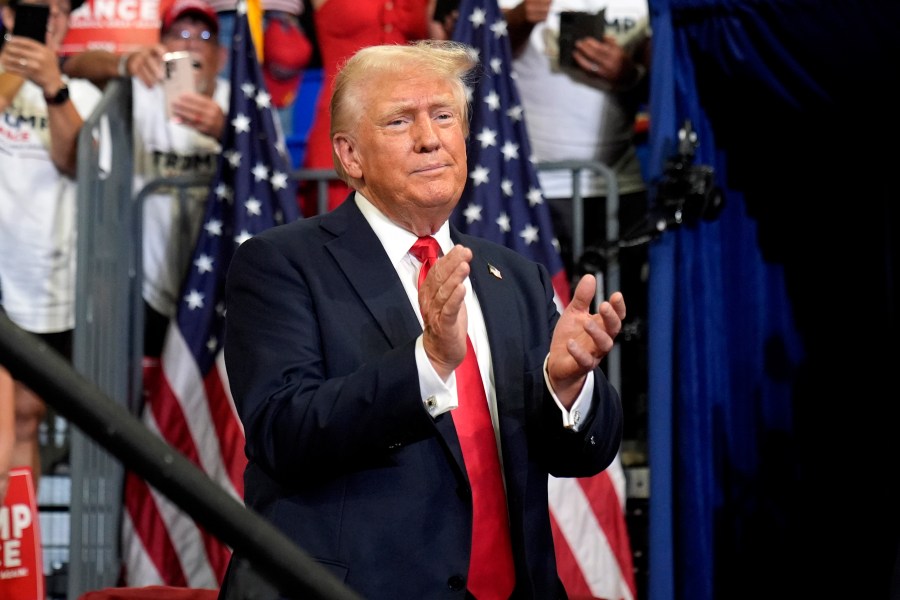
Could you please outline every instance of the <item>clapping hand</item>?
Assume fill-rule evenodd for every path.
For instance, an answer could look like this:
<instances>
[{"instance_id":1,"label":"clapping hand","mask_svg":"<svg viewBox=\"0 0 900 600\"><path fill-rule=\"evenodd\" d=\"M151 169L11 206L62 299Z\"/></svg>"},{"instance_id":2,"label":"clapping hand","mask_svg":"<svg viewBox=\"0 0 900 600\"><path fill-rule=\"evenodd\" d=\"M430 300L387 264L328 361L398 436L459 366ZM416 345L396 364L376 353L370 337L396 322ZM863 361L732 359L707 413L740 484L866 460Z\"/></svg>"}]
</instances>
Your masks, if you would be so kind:
<instances>
[{"instance_id":1,"label":"clapping hand","mask_svg":"<svg viewBox=\"0 0 900 600\"><path fill-rule=\"evenodd\" d=\"M615 339L621 330L626 313L625 301L621 292L614 292L608 300L601 303L596 314L590 314L590 307L596 291L596 278L592 275L585 275L578 283L571 301L562 313L552 336L548 366L548 372L553 389L564 406L570 407L582 388L586 375L598 366L601 360L612 350Z\"/></svg>"}]
</instances>

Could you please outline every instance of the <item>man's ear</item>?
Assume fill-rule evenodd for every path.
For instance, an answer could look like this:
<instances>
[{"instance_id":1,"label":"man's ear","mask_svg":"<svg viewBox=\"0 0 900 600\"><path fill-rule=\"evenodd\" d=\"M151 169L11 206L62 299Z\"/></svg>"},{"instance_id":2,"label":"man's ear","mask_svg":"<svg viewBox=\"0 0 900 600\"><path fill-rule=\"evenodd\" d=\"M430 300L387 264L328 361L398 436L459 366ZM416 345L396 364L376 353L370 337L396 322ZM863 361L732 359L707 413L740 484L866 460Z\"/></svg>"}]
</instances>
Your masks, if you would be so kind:
<instances>
[{"instance_id":1,"label":"man's ear","mask_svg":"<svg viewBox=\"0 0 900 600\"><path fill-rule=\"evenodd\" d=\"M332 141L334 151L337 157L348 176L355 179L361 179L363 174L361 166L359 162L354 141L351 137L345 134L337 134Z\"/></svg>"}]
</instances>

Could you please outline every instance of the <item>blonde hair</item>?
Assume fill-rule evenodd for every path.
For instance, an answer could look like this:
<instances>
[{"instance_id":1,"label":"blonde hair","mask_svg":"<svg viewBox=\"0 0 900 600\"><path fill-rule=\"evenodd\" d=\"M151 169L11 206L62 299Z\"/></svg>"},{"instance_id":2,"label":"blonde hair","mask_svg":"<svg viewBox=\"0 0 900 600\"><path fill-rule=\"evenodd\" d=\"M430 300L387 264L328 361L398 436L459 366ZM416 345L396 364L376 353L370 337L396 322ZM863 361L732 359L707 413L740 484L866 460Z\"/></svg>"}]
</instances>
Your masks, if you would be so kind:
<instances>
[{"instance_id":1,"label":"blonde hair","mask_svg":"<svg viewBox=\"0 0 900 600\"><path fill-rule=\"evenodd\" d=\"M366 84L372 80L386 75L397 74L410 67L445 78L451 83L453 96L459 106L464 136L468 137L470 116L468 102L467 85L475 75L474 69L478 64L477 54L473 48L459 42L435 40L421 40L405 45L379 45L366 47L358 51L346 61L339 71L334 82L330 106L331 116L330 139L337 133L354 131L361 118L365 105ZM332 147L333 160L338 176L352 187L356 188L355 180L346 173L336 153Z\"/></svg>"}]
</instances>

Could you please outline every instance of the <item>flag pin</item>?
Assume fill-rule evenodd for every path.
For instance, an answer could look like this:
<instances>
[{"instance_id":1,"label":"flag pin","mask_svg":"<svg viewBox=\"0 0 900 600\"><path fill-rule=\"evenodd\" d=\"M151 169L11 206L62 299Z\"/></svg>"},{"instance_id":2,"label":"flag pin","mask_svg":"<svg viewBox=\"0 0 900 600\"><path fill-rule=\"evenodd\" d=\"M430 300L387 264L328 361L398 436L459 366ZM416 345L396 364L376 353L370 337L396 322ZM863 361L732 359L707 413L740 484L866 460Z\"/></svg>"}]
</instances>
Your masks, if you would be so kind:
<instances>
[{"instance_id":1,"label":"flag pin","mask_svg":"<svg viewBox=\"0 0 900 600\"><path fill-rule=\"evenodd\" d=\"M489 263L488 264L488 269L491 274L498 279L502 279L502 275L500 271L494 266Z\"/></svg>"}]
</instances>

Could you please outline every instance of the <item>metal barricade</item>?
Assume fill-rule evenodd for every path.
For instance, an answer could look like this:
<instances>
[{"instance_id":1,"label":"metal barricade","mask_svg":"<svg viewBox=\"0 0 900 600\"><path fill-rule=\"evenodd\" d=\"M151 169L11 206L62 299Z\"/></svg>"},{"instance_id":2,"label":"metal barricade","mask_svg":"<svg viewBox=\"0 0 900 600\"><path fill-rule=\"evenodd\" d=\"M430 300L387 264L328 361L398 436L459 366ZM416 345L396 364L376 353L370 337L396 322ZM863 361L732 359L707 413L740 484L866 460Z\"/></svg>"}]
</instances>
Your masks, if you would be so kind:
<instances>
[{"instance_id":1,"label":"metal barricade","mask_svg":"<svg viewBox=\"0 0 900 600\"><path fill-rule=\"evenodd\" d=\"M142 294L142 207L145 196L162 187L175 188L177 200L186 204L189 187L210 187L209 177L175 177L150 181L138 194L133 193L133 145L131 81L111 80L93 114L86 120L79 137L78 194L78 262L76 282L76 323L73 345L73 367L137 416L142 404L142 374L144 316ZM78 429L70 427L71 504L69 510L70 533L69 537L67 598L76 598L86 591L115 585L120 575L120 536L123 510L124 472L119 462ZM188 259L192 248L184 248Z\"/></svg>"},{"instance_id":2,"label":"metal barricade","mask_svg":"<svg viewBox=\"0 0 900 600\"><path fill-rule=\"evenodd\" d=\"M78 142L77 230L78 256L76 287L76 323L73 341L73 366L119 403L130 404L140 398L140 356L137 333L141 324L133 318L139 313L140 284L136 276L134 218L133 197L131 81L113 80L107 86L100 102L81 130ZM119 575L119 542L123 472L118 460L112 457L76 428L71 428L70 453L71 480L70 541L67 590L69 598L77 598L81 593L114 583Z\"/></svg>"}]
</instances>

